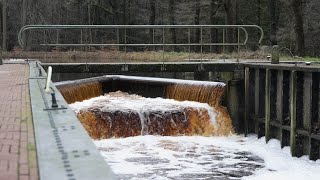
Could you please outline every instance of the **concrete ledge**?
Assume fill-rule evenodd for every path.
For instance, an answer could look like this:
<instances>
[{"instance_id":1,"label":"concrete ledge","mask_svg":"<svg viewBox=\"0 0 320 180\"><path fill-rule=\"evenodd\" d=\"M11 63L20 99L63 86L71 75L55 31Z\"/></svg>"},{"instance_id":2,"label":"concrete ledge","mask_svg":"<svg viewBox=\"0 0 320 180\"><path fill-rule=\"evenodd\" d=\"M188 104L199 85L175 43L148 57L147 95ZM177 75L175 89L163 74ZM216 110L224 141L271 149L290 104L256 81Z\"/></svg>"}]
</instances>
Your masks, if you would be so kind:
<instances>
[{"instance_id":1,"label":"concrete ledge","mask_svg":"<svg viewBox=\"0 0 320 180\"><path fill-rule=\"evenodd\" d=\"M35 130L35 135L39 168L40 179L53 180L82 180L93 179L97 180L104 179L116 179L115 175L105 161L98 151L90 138L73 112L68 106L62 96L53 84L51 82L51 88L55 93L59 107L56 109L51 109L51 94L44 92L45 82L45 76L46 74L42 67L37 67L36 62L29 62L30 71L29 84L33 119ZM42 73L43 76L39 76L39 68Z\"/></svg>"}]
</instances>

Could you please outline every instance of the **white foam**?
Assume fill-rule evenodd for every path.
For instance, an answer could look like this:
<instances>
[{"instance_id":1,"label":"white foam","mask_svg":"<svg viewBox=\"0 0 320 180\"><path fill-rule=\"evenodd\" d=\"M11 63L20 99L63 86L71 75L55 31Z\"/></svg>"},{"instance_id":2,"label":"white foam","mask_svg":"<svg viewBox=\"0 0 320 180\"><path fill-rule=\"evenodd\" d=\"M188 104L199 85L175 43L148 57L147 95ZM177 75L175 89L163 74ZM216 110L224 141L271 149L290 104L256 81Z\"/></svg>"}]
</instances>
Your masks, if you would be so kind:
<instances>
[{"instance_id":1,"label":"white foam","mask_svg":"<svg viewBox=\"0 0 320 180\"><path fill-rule=\"evenodd\" d=\"M262 158L264 162L259 162L251 161L250 164L259 164L264 166L262 169L255 171L253 175L242 178L245 179L287 179L294 180L307 179L316 180L320 179L320 160L316 161L311 161L305 156L301 158L291 157L287 146L281 150L279 140L270 140L267 145L264 138L258 139L254 136L245 137L241 136L217 137L184 136L178 137L144 136L133 137L117 139L110 139L95 141L96 146L100 149L100 151L116 174L122 176L126 175L127 179L159 179L176 178L188 174L199 174L199 177L194 177L190 179L201 179L201 174L213 173L212 167L218 165L222 167L215 171L228 172L247 169L245 167L229 166L227 165L235 165L248 162L245 157L241 159L236 158L236 152L250 152ZM221 153L224 159L212 159L212 153ZM158 145L166 141L168 149ZM148 159L152 162L156 164L150 164ZM188 156L191 152L194 156ZM154 174L148 177L148 173ZM216 149L217 151L209 150ZM174 147L170 149L170 146Z\"/></svg>"},{"instance_id":2,"label":"white foam","mask_svg":"<svg viewBox=\"0 0 320 180\"><path fill-rule=\"evenodd\" d=\"M140 119L143 120L143 114L150 112L163 112L161 113L168 112L177 111L189 107L197 109L203 109L207 110L211 120L214 125L216 125L215 117L216 117L215 109L206 103L202 103L191 101L178 101L170 99L156 98L147 98L135 95L124 95L126 94L120 95L106 94L106 95L93 98L80 102L76 102L69 105L77 114L81 109L85 109L94 106L98 106L102 107L101 111L112 112L118 111L129 112L136 112L140 115Z\"/></svg>"}]
</instances>

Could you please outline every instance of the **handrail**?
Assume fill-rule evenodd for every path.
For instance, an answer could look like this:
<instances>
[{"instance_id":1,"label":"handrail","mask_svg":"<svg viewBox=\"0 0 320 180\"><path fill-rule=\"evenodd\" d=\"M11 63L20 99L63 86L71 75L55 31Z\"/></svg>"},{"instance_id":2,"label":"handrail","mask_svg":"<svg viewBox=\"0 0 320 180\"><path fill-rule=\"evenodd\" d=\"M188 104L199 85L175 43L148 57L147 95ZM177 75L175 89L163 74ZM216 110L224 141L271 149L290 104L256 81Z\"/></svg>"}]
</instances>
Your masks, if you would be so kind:
<instances>
[{"instance_id":1,"label":"handrail","mask_svg":"<svg viewBox=\"0 0 320 180\"><path fill-rule=\"evenodd\" d=\"M113 29L133 29L142 28L159 29L157 28L165 29L176 28L174 29L181 28L190 28L188 29L195 28L212 28L219 29L217 28L230 29L241 29L245 34L245 38L243 42L233 43L198 43L176 44L171 44L173 43L168 44L164 43L160 44L127 44L125 41L125 44L87 44L41 44L39 45L54 46L112 46L110 45L117 46L171 46L175 46L184 45L188 46L221 45L226 46L245 45L248 40L248 33L246 28L257 28L260 32L260 37L258 42L260 45L265 33L263 32L262 28L256 25L26 25L19 30L18 37L18 41L21 47L25 48L25 43L22 37L24 32L28 30L37 29Z\"/></svg>"}]
</instances>

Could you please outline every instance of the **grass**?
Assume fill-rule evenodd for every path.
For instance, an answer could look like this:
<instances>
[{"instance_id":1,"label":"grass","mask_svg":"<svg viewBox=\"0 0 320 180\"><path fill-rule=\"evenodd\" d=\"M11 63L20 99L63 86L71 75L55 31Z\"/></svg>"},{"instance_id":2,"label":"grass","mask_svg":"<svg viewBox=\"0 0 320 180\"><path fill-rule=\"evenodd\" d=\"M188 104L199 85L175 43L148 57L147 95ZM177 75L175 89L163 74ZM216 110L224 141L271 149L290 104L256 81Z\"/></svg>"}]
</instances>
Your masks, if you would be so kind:
<instances>
[{"instance_id":1,"label":"grass","mask_svg":"<svg viewBox=\"0 0 320 180\"><path fill-rule=\"evenodd\" d=\"M320 62L320 57L312 57L308 56L302 57L295 57L287 56L284 56L280 57L280 60L285 60L300 61L305 61L316 62Z\"/></svg>"},{"instance_id":2,"label":"grass","mask_svg":"<svg viewBox=\"0 0 320 180\"><path fill-rule=\"evenodd\" d=\"M95 50L90 52L76 51L69 51L61 52L57 51L49 52L29 52L21 51L3 52L3 57L13 59L35 59L39 60L44 63L110 63L139 62L164 62L187 61L199 61L201 60L212 61L224 59L236 59L238 56L240 60L267 60L267 56L271 54L263 51L242 51L238 54L237 52L221 54L211 53L202 53L174 52L152 51L130 52L126 53L122 51L112 50ZM310 61L315 62L320 61L320 58L312 57L291 57L287 55L281 55L280 60L281 61L287 60L292 61Z\"/></svg>"}]
</instances>

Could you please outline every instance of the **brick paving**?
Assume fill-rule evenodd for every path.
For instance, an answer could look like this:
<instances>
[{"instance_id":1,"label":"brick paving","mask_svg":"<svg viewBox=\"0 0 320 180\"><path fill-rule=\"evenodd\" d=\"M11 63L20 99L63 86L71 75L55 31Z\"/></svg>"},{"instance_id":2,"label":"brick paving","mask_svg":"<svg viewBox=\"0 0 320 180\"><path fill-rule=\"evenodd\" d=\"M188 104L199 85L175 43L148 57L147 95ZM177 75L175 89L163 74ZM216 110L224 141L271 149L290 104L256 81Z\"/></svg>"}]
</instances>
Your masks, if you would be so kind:
<instances>
[{"instance_id":1,"label":"brick paving","mask_svg":"<svg viewBox=\"0 0 320 180\"><path fill-rule=\"evenodd\" d=\"M28 84L29 68L27 64L5 64L0 66L0 180L34 180L38 179L38 173L33 125L30 105L30 101Z\"/></svg>"}]
</instances>

